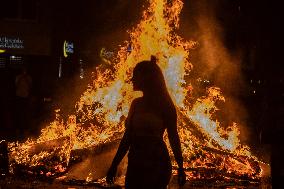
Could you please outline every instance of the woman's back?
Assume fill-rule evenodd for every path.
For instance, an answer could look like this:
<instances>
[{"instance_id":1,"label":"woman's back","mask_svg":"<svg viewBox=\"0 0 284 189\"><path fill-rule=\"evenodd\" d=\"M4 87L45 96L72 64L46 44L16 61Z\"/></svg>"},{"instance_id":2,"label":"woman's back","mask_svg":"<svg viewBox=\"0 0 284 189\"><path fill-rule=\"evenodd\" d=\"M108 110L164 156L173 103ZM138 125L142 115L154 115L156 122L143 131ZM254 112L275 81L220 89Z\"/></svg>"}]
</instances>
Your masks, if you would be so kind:
<instances>
[{"instance_id":1,"label":"woman's back","mask_svg":"<svg viewBox=\"0 0 284 189\"><path fill-rule=\"evenodd\" d=\"M112 182L116 172L117 166L127 152L128 150L128 164L126 176L126 189L138 189L142 188L153 189L165 189L167 186L171 177L171 162L166 144L163 140L164 131L167 129L170 144L179 168L179 175L181 186L185 181L185 175L183 169L183 164L182 155L179 137L177 132L176 113L175 107L168 93L163 74L159 67L154 60L149 61L143 61L137 64L133 71L133 76L131 80L133 84L133 89L138 90L143 92L143 97L136 99L132 102L126 122L126 128L125 132L111 166L108 172L107 178L108 182Z\"/></svg>"},{"instance_id":2,"label":"woman's back","mask_svg":"<svg viewBox=\"0 0 284 189\"><path fill-rule=\"evenodd\" d=\"M164 121L161 111L156 109L148 102L141 98L135 104L134 108L133 113L130 119L129 129L130 141L130 147L128 157L128 163L126 183L127 188L153 188L157 189L161 188L165 188L169 181L171 176L171 163L168 151L166 145L163 140L163 135L165 130Z\"/></svg>"},{"instance_id":3,"label":"woman's back","mask_svg":"<svg viewBox=\"0 0 284 189\"><path fill-rule=\"evenodd\" d=\"M163 117L161 111L154 109L149 102L145 101L145 99L141 98L140 98L136 104L134 108L134 111L131 120L131 125L130 132L131 136L136 137L148 137L155 138L161 140L162 140L163 134L165 130L164 122Z\"/></svg>"}]
</instances>

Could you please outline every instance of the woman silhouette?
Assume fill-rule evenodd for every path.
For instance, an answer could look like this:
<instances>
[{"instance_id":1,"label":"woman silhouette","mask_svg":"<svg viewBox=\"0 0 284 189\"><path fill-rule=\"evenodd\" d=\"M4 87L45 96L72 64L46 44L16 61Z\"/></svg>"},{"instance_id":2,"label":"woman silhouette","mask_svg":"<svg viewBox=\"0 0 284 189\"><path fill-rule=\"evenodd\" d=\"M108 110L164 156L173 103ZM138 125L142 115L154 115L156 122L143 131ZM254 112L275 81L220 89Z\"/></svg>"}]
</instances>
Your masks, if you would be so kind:
<instances>
[{"instance_id":1,"label":"woman silhouette","mask_svg":"<svg viewBox=\"0 0 284 189\"><path fill-rule=\"evenodd\" d=\"M117 168L118 165L129 149L127 171L125 181L125 189L165 189L170 181L172 170L171 162L166 145L163 140L163 136L166 129L171 147L178 165L178 177L179 185L184 185L186 180L185 174L183 168L183 159L181 149L180 140L177 131L177 119L176 110L167 90L164 78L162 73L156 62L156 58L152 56L151 61L143 61L137 64L133 72L133 77L132 79L134 90L139 90L143 92L143 97L138 98L133 101L125 124L126 128L125 132L107 175L107 183L113 183Z\"/></svg>"}]
</instances>

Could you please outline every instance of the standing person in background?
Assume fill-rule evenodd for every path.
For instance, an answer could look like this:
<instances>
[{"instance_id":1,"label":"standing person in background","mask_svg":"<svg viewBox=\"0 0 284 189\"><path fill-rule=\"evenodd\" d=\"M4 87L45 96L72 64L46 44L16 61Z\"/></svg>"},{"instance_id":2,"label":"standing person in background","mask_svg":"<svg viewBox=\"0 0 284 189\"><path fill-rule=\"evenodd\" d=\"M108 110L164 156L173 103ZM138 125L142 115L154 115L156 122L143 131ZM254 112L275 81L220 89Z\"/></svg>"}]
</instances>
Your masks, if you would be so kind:
<instances>
[{"instance_id":1,"label":"standing person in background","mask_svg":"<svg viewBox=\"0 0 284 189\"><path fill-rule=\"evenodd\" d=\"M18 138L19 136L21 140L23 136L21 136L22 134L27 132L29 128L28 127L30 116L30 109L29 111L30 100L32 85L32 79L30 75L28 74L27 70L24 66L21 70L20 74L16 76L15 82L16 94L16 113L15 111L16 117L16 127L18 132Z\"/></svg>"},{"instance_id":2,"label":"standing person in background","mask_svg":"<svg viewBox=\"0 0 284 189\"><path fill-rule=\"evenodd\" d=\"M15 109L14 105L15 101L14 97L15 97L14 81L15 79L11 72L11 70L7 69L0 69L0 86L1 90L0 97L0 140L4 139L7 140L13 140L13 139L15 135L14 128L13 130L14 123L13 114L14 116Z\"/></svg>"},{"instance_id":3,"label":"standing person in background","mask_svg":"<svg viewBox=\"0 0 284 189\"><path fill-rule=\"evenodd\" d=\"M113 183L117 170L118 165L129 150L128 157L128 164L125 182L125 189L166 189L171 177L172 171L172 166L168 150L163 138L165 130L167 130L169 141L176 161L178 166L178 179L180 187L186 183L186 178L183 166L183 160L180 141L177 129L177 116L175 107L167 90L164 78L162 72L156 62L156 58L152 56L151 61L143 61L137 64L133 72L133 77L132 79L134 90L139 90L143 92L143 96L134 100L131 105L127 119L125 123L126 128L125 132L107 175L107 183Z\"/></svg>"}]
</instances>

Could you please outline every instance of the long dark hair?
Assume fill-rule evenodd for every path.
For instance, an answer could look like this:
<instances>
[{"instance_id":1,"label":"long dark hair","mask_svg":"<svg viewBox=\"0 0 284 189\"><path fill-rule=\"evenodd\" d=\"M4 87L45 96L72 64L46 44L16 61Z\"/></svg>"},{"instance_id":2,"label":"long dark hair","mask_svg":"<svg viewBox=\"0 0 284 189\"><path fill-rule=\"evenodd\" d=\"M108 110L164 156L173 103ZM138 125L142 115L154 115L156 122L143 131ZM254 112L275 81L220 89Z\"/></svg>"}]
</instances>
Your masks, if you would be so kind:
<instances>
[{"instance_id":1,"label":"long dark hair","mask_svg":"<svg viewBox=\"0 0 284 189\"><path fill-rule=\"evenodd\" d=\"M140 87L143 92L147 92L151 94L151 98L153 102L153 106L156 105L160 108L173 108L175 107L167 89L166 83L162 72L155 59L152 58L151 61L145 61L139 62L136 66L133 71L133 76L134 78L136 74L137 76L140 80Z\"/></svg>"}]
</instances>

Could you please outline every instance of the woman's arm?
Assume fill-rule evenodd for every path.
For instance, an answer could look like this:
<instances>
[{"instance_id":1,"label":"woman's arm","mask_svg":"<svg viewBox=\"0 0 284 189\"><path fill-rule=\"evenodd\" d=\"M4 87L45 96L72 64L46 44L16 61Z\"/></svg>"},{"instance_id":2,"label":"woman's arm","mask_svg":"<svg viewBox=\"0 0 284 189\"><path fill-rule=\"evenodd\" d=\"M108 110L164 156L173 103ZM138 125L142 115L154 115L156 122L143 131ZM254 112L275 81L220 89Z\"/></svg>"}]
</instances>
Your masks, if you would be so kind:
<instances>
[{"instance_id":1,"label":"woman's arm","mask_svg":"<svg viewBox=\"0 0 284 189\"><path fill-rule=\"evenodd\" d=\"M111 183L110 184L114 183L115 176L117 171L117 168L119 164L127 152L129 148L130 144L129 142L129 138L127 130L127 128L122 139L120 143L119 147L115 156L109 169L107 173L106 179L107 183Z\"/></svg>"},{"instance_id":2,"label":"woman's arm","mask_svg":"<svg viewBox=\"0 0 284 189\"><path fill-rule=\"evenodd\" d=\"M130 108L127 119L126 118L125 124L125 128L126 126L125 132L119 146L116 154L113 160L109 170L107 174L107 181L110 183L112 183L116 173L117 167L123 158L126 154L130 146L130 136L131 118L132 116L134 111L135 101L133 101Z\"/></svg>"},{"instance_id":3,"label":"woman's arm","mask_svg":"<svg viewBox=\"0 0 284 189\"><path fill-rule=\"evenodd\" d=\"M186 175L184 171L183 164L183 159L182 155L180 139L178 134L177 127L177 116L175 108L172 109L174 110L169 112L171 112L166 118L167 128L168 136L171 148L174 154L175 159L178 165L178 182L180 186L183 186L186 182Z\"/></svg>"},{"instance_id":4,"label":"woman's arm","mask_svg":"<svg viewBox=\"0 0 284 189\"><path fill-rule=\"evenodd\" d=\"M177 130L177 116L176 111L172 111L171 115L169 115L167 116L165 121L167 125L167 131L170 144L172 150L174 154L174 156L179 168L182 169L183 167L183 159L182 155L180 139Z\"/></svg>"},{"instance_id":5,"label":"woman's arm","mask_svg":"<svg viewBox=\"0 0 284 189\"><path fill-rule=\"evenodd\" d=\"M121 141L115 156L112 162L111 167L117 167L123 158L126 154L128 150L130 145L129 138L129 132L127 131L128 129L126 128L125 132L122 139L121 140Z\"/></svg>"}]
</instances>

